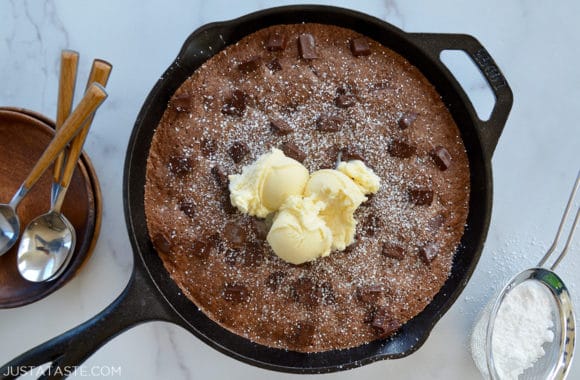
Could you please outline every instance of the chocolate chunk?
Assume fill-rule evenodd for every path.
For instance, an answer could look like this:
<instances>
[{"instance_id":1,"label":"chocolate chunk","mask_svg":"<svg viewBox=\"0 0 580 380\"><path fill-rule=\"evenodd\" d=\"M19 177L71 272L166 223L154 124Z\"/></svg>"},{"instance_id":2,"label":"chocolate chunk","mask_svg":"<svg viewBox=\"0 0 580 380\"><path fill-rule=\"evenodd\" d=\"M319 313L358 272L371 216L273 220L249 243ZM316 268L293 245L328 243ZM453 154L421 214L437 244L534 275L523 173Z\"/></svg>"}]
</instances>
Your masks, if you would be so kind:
<instances>
[{"instance_id":1,"label":"chocolate chunk","mask_svg":"<svg viewBox=\"0 0 580 380\"><path fill-rule=\"evenodd\" d=\"M383 243L382 252L383 256L399 260L403 259L405 255L405 251L404 247L399 244L393 243Z\"/></svg>"},{"instance_id":2,"label":"chocolate chunk","mask_svg":"<svg viewBox=\"0 0 580 380\"><path fill-rule=\"evenodd\" d=\"M451 163L451 157L449 153L445 148L441 146L438 146L431 151L431 156L433 160L437 166L441 171L445 171L446 170L450 167Z\"/></svg>"},{"instance_id":3,"label":"chocolate chunk","mask_svg":"<svg viewBox=\"0 0 580 380\"><path fill-rule=\"evenodd\" d=\"M439 251L438 247L433 243L432 242L428 242L419 248L419 255L422 261L426 264L430 264L435 258L438 255Z\"/></svg>"},{"instance_id":4,"label":"chocolate chunk","mask_svg":"<svg viewBox=\"0 0 580 380\"><path fill-rule=\"evenodd\" d=\"M228 214L234 214L238 211L236 207L232 205L229 195L229 192L227 190L223 192L221 199L224 211Z\"/></svg>"},{"instance_id":5,"label":"chocolate chunk","mask_svg":"<svg viewBox=\"0 0 580 380\"><path fill-rule=\"evenodd\" d=\"M275 32L270 34L266 43L266 49L270 51L282 51L286 48L287 40L286 35L278 32Z\"/></svg>"},{"instance_id":6,"label":"chocolate chunk","mask_svg":"<svg viewBox=\"0 0 580 380\"><path fill-rule=\"evenodd\" d=\"M373 202L375 198L375 194L373 193L369 193L371 194L366 194L367 200L362 203L361 205L362 207L366 207L370 206L375 202Z\"/></svg>"},{"instance_id":7,"label":"chocolate chunk","mask_svg":"<svg viewBox=\"0 0 580 380\"><path fill-rule=\"evenodd\" d=\"M152 242L152 243L155 248L159 253L168 254L170 253L171 246L170 242L163 234L159 233L153 237Z\"/></svg>"},{"instance_id":8,"label":"chocolate chunk","mask_svg":"<svg viewBox=\"0 0 580 380\"><path fill-rule=\"evenodd\" d=\"M195 215L195 212L196 206L192 199L184 199L180 202L179 206L180 210L187 216L192 219Z\"/></svg>"},{"instance_id":9,"label":"chocolate chunk","mask_svg":"<svg viewBox=\"0 0 580 380\"><path fill-rule=\"evenodd\" d=\"M259 56L255 56L250 58L250 59L239 64L237 67L239 71L245 74L247 74L257 70L260 66L261 62L261 58Z\"/></svg>"},{"instance_id":10,"label":"chocolate chunk","mask_svg":"<svg viewBox=\"0 0 580 380\"><path fill-rule=\"evenodd\" d=\"M371 325L375 333L378 338L385 338L389 336L402 326L401 325L400 322L390 317L389 313L385 308L380 308L374 313L374 317L371 323Z\"/></svg>"},{"instance_id":11,"label":"chocolate chunk","mask_svg":"<svg viewBox=\"0 0 580 380\"><path fill-rule=\"evenodd\" d=\"M212 154L216 152L217 148L217 143L214 139L204 138L202 137L200 141L200 149L203 156L207 158L208 157Z\"/></svg>"},{"instance_id":12,"label":"chocolate chunk","mask_svg":"<svg viewBox=\"0 0 580 380\"><path fill-rule=\"evenodd\" d=\"M319 285L318 289L318 293L319 293L323 304L328 305L334 304L336 303L336 299L334 291L331 283L327 282L324 282Z\"/></svg>"},{"instance_id":13,"label":"chocolate chunk","mask_svg":"<svg viewBox=\"0 0 580 380\"><path fill-rule=\"evenodd\" d=\"M370 324L373 320L377 311L377 309L376 305L374 305L370 304L370 305L367 309L362 322Z\"/></svg>"},{"instance_id":14,"label":"chocolate chunk","mask_svg":"<svg viewBox=\"0 0 580 380\"><path fill-rule=\"evenodd\" d=\"M235 163L240 163L246 155L250 152L249 148L245 142L239 141L235 141L229 149L229 153L231 157Z\"/></svg>"},{"instance_id":15,"label":"chocolate chunk","mask_svg":"<svg viewBox=\"0 0 580 380\"><path fill-rule=\"evenodd\" d=\"M407 112L409 113L404 113L401 117L398 122L399 127L404 130L408 128L413 124L419 114L412 112Z\"/></svg>"},{"instance_id":16,"label":"chocolate chunk","mask_svg":"<svg viewBox=\"0 0 580 380\"><path fill-rule=\"evenodd\" d=\"M345 120L339 116L331 115L322 115L316 120L317 130L325 132L336 132L340 130Z\"/></svg>"},{"instance_id":17,"label":"chocolate chunk","mask_svg":"<svg viewBox=\"0 0 580 380\"><path fill-rule=\"evenodd\" d=\"M291 126L284 120L280 118L274 118L270 120L270 125L273 132L279 135L286 135L292 132L293 132L293 130Z\"/></svg>"},{"instance_id":18,"label":"chocolate chunk","mask_svg":"<svg viewBox=\"0 0 580 380\"><path fill-rule=\"evenodd\" d=\"M286 273L281 271L275 271L270 274L267 279L266 284L270 290L274 291L278 289L286 275Z\"/></svg>"},{"instance_id":19,"label":"chocolate chunk","mask_svg":"<svg viewBox=\"0 0 580 380\"><path fill-rule=\"evenodd\" d=\"M410 188L407 190L409 201L415 205L426 206L431 205L433 198L433 190L426 188Z\"/></svg>"},{"instance_id":20,"label":"chocolate chunk","mask_svg":"<svg viewBox=\"0 0 580 380\"><path fill-rule=\"evenodd\" d=\"M311 322L307 321L299 321L294 328L293 334L289 337L291 341L300 346L308 346L312 344L314 332L315 332L315 327Z\"/></svg>"},{"instance_id":21,"label":"chocolate chunk","mask_svg":"<svg viewBox=\"0 0 580 380\"><path fill-rule=\"evenodd\" d=\"M247 287L243 285L235 283L232 284L226 283L223 288L222 295L223 299L229 302L235 303L239 303L244 302L248 298L249 294Z\"/></svg>"},{"instance_id":22,"label":"chocolate chunk","mask_svg":"<svg viewBox=\"0 0 580 380\"><path fill-rule=\"evenodd\" d=\"M317 69L311 64L309 64L309 68L313 74L317 77L319 77L319 73Z\"/></svg>"},{"instance_id":23,"label":"chocolate chunk","mask_svg":"<svg viewBox=\"0 0 580 380\"><path fill-rule=\"evenodd\" d=\"M291 289L291 295L293 299L297 302L301 303L308 306L314 306L318 304L319 298L317 292L317 287L313 280L307 277L303 277L298 279L292 284Z\"/></svg>"},{"instance_id":24,"label":"chocolate chunk","mask_svg":"<svg viewBox=\"0 0 580 380\"><path fill-rule=\"evenodd\" d=\"M365 159L358 149L355 148L351 146L343 147L340 151L340 160L343 161L347 161L356 160L365 161Z\"/></svg>"},{"instance_id":25,"label":"chocolate chunk","mask_svg":"<svg viewBox=\"0 0 580 380\"><path fill-rule=\"evenodd\" d=\"M215 243L211 240L197 240L193 242L191 249L192 254L197 257L201 259L207 259L211 251L211 250L215 245Z\"/></svg>"},{"instance_id":26,"label":"chocolate chunk","mask_svg":"<svg viewBox=\"0 0 580 380\"><path fill-rule=\"evenodd\" d=\"M229 185L229 180L223 169L219 165L215 165L217 166L212 167L211 172L214 177L215 180L219 187L225 190L227 190Z\"/></svg>"},{"instance_id":27,"label":"chocolate chunk","mask_svg":"<svg viewBox=\"0 0 580 380\"><path fill-rule=\"evenodd\" d=\"M257 239L262 240L266 240L269 231L269 227L267 223L264 221L256 218L252 218L251 220L251 224L254 231Z\"/></svg>"},{"instance_id":28,"label":"chocolate chunk","mask_svg":"<svg viewBox=\"0 0 580 380\"><path fill-rule=\"evenodd\" d=\"M383 287L380 285L369 285L365 286L361 286L356 289L356 297L360 302L371 304L376 302L383 293Z\"/></svg>"},{"instance_id":29,"label":"chocolate chunk","mask_svg":"<svg viewBox=\"0 0 580 380\"><path fill-rule=\"evenodd\" d=\"M340 96L341 95L351 94L353 91L353 89L351 85L347 83L337 87L336 92L336 94Z\"/></svg>"},{"instance_id":30,"label":"chocolate chunk","mask_svg":"<svg viewBox=\"0 0 580 380\"><path fill-rule=\"evenodd\" d=\"M191 163L191 159L182 155L174 155L169 158L168 168L171 172L177 175L184 175L192 171L193 168Z\"/></svg>"},{"instance_id":31,"label":"chocolate chunk","mask_svg":"<svg viewBox=\"0 0 580 380\"><path fill-rule=\"evenodd\" d=\"M316 50L315 41L314 37L310 34L303 34L299 36L298 42L299 50L301 58L306 59L314 59L318 58L317 52Z\"/></svg>"},{"instance_id":32,"label":"chocolate chunk","mask_svg":"<svg viewBox=\"0 0 580 380\"><path fill-rule=\"evenodd\" d=\"M416 153L416 147L408 144L404 141L399 139L394 139L388 147L388 151L391 156L399 158L408 158L412 156Z\"/></svg>"},{"instance_id":33,"label":"chocolate chunk","mask_svg":"<svg viewBox=\"0 0 580 380\"><path fill-rule=\"evenodd\" d=\"M355 240L354 242L347 246L343 252L346 254L350 254L350 253L354 252L354 251L358 246L360 241L359 240Z\"/></svg>"},{"instance_id":34,"label":"chocolate chunk","mask_svg":"<svg viewBox=\"0 0 580 380\"><path fill-rule=\"evenodd\" d=\"M374 236L377 231L382 227L382 221L377 215L371 214L364 220L363 225L363 230L366 236Z\"/></svg>"},{"instance_id":35,"label":"chocolate chunk","mask_svg":"<svg viewBox=\"0 0 580 380\"><path fill-rule=\"evenodd\" d=\"M219 247L222 241L221 239L221 235L219 233L215 232L207 237L208 242L210 242L213 248L214 247Z\"/></svg>"},{"instance_id":36,"label":"chocolate chunk","mask_svg":"<svg viewBox=\"0 0 580 380\"><path fill-rule=\"evenodd\" d=\"M257 242L250 242L246 245L246 249L242 258L242 264L247 267L255 267L259 266L263 263L264 259L264 250L263 245Z\"/></svg>"},{"instance_id":37,"label":"chocolate chunk","mask_svg":"<svg viewBox=\"0 0 580 380\"><path fill-rule=\"evenodd\" d=\"M267 63L266 66L269 70L273 72L280 71L283 69L281 64L279 60L276 58L274 58L274 59Z\"/></svg>"},{"instance_id":38,"label":"chocolate chunk","mask_svg":"<svg viewBox=\"0 0 580 380\"><path fill-rule=\"evenodd\" d=\"M230 221L225 225L223 234L224 238L229 244L230 247L237 248L243 248L247 239L247 225L240 220L236 221Z\"/></svg>"},{"instance_id":39,"label":"chocolate chunk","mask_svg":"<svg viewBox=\"0 0 580 380\"><path fill-rule=\"evenodd\" d=\"M237 116L243 116L247 105L247 96L244 92L239 90L235 90L230 97L226 99L224 104L222 107L221 111L223 114Z\"/></svg>"},{"instance_id":40,"label":"chocolate chunk","mask_svg":"<svg viewBox=\"0 0 580 380\"><path fill-rule=\"evenodd\" d=\"M191 110L191 95L190 95L186 93L181 93L183 94L175 95L170 101L170 107L174 109L179 112L190 112Z\"/></svg>"},{"instance_id":41,"label":"chocolate chunk","mask_svg":"<svg viewBox=\"0 0 580 380\"><path fill-rule=\"evenodd\" d=\"M445 222L445 216L441 214L438 214L434 216L428 221L428 227L431 232L437 232Z\"/></svg>"},{"instance_id":42,"label":"chocolate chunk","mask_svg":"<svg viewBox=\"0 0 580 380\"><path fill-rule=\"evenodd\" d=\"M335 105L340 108L348 108L354 106L356 103L356 97L352 95L340 95L335 98Z\"/></svg>"},{"instance_id":43,"label":"chocolate chunk","mask_svg":"<svg viewBox=\"0 0 580 380\"><path fill-rule=\"evenodd\" d=\"M360 56L366 56L371 54L370 46L369 45L367 41L364 37L360 37L358 38L352 39L350 42L350 46L352 54L357 57Z\"/></svg>"},{"instance_id":44,"label":"chocolate chunk","mask_svg":"<svg viewBox=\"0 0 580 380\"><path fill-rule=\"evenodd\" d=\"M318 167L320 169L335 169L339 163L339 159L341 154L340 152L341 148L337 145L334 145L329 148L323 151L323 158L321 162Z\"/></svg>"},{"instance_id":45,"label":"chocolate chunk","mask_svg":"<svg viewBox=\"0 0 580 380\"><path fill-rule=\"evenodd\" d=\"M306 157L306 154L299 149L294 142L289 141L282 144L281 149L284 153L287 156L299 162L303 163Z\"/></svg>"}]
</instances>

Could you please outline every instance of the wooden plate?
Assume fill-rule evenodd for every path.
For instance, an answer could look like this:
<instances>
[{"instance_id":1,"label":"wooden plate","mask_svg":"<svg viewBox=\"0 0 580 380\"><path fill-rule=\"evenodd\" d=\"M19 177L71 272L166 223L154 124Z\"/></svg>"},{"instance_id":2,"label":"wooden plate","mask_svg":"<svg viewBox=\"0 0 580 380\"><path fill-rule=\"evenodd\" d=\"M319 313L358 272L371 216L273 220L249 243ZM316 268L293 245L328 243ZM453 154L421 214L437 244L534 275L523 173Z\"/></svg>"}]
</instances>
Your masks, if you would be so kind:
<instances>
[{"instance_id":1,"label":"wooden plate","mask_svg":"<svg viewBox=\"0 0 580 380\"><path fill-rule=\"evenodd\" d=\"M102 215L102 201L99 183L88 156L83 152L76 168L63 205L62 211L76 229L77 239L74 255L66 270L55 281L40 283L28 282L21 277L17 269L16 258L17 245L0 258L0 308L10 308L25 305L46 297L72 279L89 257L92 252L99 234ZM54 135L54 122L39 114L24 109L0 107L0 202L7 204ZM17 211L21 221L21 230L25 228L32 219L48 211L50 207L50 189L52 178L52 166L31 190L18 207Z\"/></svg>"}]
</instances>

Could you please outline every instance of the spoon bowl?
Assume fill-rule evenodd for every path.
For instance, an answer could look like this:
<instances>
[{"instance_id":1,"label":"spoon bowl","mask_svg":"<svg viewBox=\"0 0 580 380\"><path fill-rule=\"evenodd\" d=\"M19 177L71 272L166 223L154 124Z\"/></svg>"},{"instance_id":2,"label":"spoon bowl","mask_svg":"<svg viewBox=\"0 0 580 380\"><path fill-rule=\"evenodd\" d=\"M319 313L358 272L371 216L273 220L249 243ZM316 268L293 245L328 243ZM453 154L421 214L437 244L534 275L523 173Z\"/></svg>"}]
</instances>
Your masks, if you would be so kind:
<instances>
[{"instance_id":1,"label":"spoon bowl","mask_svg":"<svg viewBox=\"0 0 580 380\"><path fill-rule=\"evenodd\" d=\"M17 241L20 229L20 222L15 210L11 205L7 204L0 204L0 255L1 255L9 251L10 249L15 243Z\"/></svg>"},{"instance_id":2,"label":"spoon bowl","mask_svg":"<svg viewBox=\"0 0 580 380\"><path fill-rule=\"evenodd\" d=\"M36 218L27 226L22 235L17 260L18 269L21 275L27 280L33 282L38 282L49 281L56 278L66 268L71 257L70 252L74 251L76 240L75 229L67 219L59 212L51 211Z\"/></svg>"}]
</instances>

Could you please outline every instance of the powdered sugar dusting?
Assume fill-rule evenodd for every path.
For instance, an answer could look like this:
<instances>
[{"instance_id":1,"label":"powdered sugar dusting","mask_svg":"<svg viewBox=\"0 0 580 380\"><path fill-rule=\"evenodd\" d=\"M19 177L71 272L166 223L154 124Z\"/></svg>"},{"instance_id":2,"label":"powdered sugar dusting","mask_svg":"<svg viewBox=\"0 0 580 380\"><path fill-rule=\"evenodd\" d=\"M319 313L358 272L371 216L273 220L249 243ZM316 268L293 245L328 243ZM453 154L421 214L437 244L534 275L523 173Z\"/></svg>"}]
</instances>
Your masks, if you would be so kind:
<instances>
[{"instance_id":1,"label":"powdered sugar dusting","mask_svg":"<svg viewBox=\"0 0 580 380\"><path fill-rule=\"evenodd\" d=\"M315 351L351 347L376 339L377 335L367 319L378 309L386 309L393 320L404 323L422 310L442 286L449 274L455 249L461 237L467 214L469 173L465 151L456 126L435 90L416 69L398 55L370 40L371 56L353 57L348 42L359 34L349 30L328 26L302 24L276 27L260 31L218 54L199 69L176 93L173 99L190 99L181 109L169 107L154 138L148 163L146 194L147 219L151 237L161 233L170 243L170 252L161 255L167 269L189 298L216 321L236 333L263 344L302 351ZM381 190L356 211L357 229L356 242L344 251L302 266L293 266L277 258L255 228L253 218L230 212L223 204L227 196L210 171L218 165L225 174L239 173L242 167L274 147L281 147L286 142L293 142L306 156L304 164L310 172L323 168L334 167L341 150L356 151L381 179ZM309 61L300 59L295 41L298 35L307 32L315 36L319 59ZM445 146L454 160L448 170L440 172L428 153L436 146ZM273 30L287 33L288 45L283 52L269 52L263 46L267 37ZM394 139L403 139L416 147L416 154L409 158L393 157L387 150ZM247 291L242 302L234 303L222 299L223 286L227 284L243 284ZM416 205L409 201L409 189L428 188L435 193L431 205ZM185 175L178 175L167 166L168 158L175 155L188 158L193 169ZM344 120L338 132L318 130L317 121L322 114L336 116ZM214 233L218 241L201 260L192 249L192 242L208 239ZM237 90L245 93L244 106L225 115L221 110ZM382 251L385 242L404 246L404 256L401 260L383 256ZM281 117L293 130L282 136L271 131L270 120ZM362 301L356 292L370 286L381 286L381 291L372 302ZM426 262L419 251L427 243L435 244L439 253L432 262ZM254 72L241 73L237 66L257 56L262 63ZM405 112L415 112L418 116L412 126L404 130L399 127L398 121ZM232 158L231 147L237 141L246 145L248 152L236 163ZM343 108L336 106L335 99L340 94L349 94L357 100L353 106ZM237 223L244 236L241 243L226 237L232 223ZM185 201L196 204L193 218L183 214L182 206ZM276 58L282 70L271 70L269 64ZM275 273L282 273L274 285L269 279Z\"/></svg>"}]
</instances>

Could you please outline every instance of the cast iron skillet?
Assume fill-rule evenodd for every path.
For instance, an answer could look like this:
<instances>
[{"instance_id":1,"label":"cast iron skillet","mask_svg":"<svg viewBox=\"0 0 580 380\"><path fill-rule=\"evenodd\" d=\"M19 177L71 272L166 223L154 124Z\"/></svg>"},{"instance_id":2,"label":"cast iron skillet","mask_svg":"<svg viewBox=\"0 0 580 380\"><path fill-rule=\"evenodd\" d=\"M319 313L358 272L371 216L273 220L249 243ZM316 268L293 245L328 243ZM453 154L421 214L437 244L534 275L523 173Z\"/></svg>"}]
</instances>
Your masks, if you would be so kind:
<instances>
[{"instance_id":1,"label":"cast iron skillet","mask_svg":"<svg viewBox=\"0 0 580 380\"><path fill-rule=\"evenodd\" d=\"M124 175L124 200L126 221L134 253L134 269L127 287L115 301L98 315L77 327L21 355L0 369L0 379L13 378L20 368L27 369L52 361L52 366L45 378L59 378L59 369L80 364L112 337L140 323L155 320L169 321L183 327L214 348L234 358L262 368L295 373L318 373L338 371L363 365L382 359L401 358L414 352L424 343L434 325L449 308L464 288L478 261L487 234L492 203L491 157L512 106L512 92L500 71L486 50L471 35L406 33L379 19L349 10L323 6L291 6L263 10L231 21L207 24L190 35L176 59L159 80L147 98L138 116L128 145ZM253 343L222 328L207 317L183 294L169 276L148 237L144 208L144 192L146 164L152 136L172 94L201 64L228 45L255 31L273 24L312 22L331 24L353 29L378 41L402 55L418 68L439 91L460 129L469 159L471 179L470 205L466 230L456 254L450 277L426 309L402 327L394 337L349 349L306 354L276 349ZM449 49L466 51L484 75L497 98L489 121L483 121L478 118L469 100L457 82L439 59L441 51Z\"/></svg>"}]
</instances>

